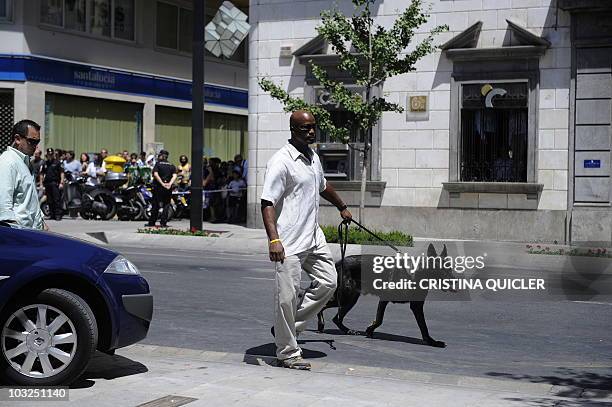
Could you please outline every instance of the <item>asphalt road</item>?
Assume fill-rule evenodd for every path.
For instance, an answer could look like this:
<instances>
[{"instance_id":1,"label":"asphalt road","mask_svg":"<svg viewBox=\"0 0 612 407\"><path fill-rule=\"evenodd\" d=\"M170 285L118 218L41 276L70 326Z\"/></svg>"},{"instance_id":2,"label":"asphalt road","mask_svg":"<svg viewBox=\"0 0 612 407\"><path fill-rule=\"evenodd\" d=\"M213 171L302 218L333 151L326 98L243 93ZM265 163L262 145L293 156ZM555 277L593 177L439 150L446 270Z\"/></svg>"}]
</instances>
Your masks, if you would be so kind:
<instances>
[{"instance_id":1,"label":"asphalt road","mask_svg":"<svg viewBox=\"0 0 612 407\"><path fill-rule=\"evenodd\" d=\"M428 301L424 307L431 335L447 343L447 349L438 349L421 345L417 325L407 304L390 304L384 322L374 338L341 335L331 321L336 310L325 311L328 322L324 335L308 330L300 338L306 357L321 358L330 362L452 374L606 389L612 389L612 301L531 301L527 297L520 301L503 302L480 299L469 301ZM155 297L154 320L146 344L169 346L223 352L273 355L274 349L269 330L272 322L273 270L265 255L134 248L117 248L135 263L149 282ZM363 330L375 316L377 298L364 295L344 321L350 327ZM542 270L523 270L519 273L542 274ZM502 268L496 272L518 272Z\"/></svg>"}]
</instances>

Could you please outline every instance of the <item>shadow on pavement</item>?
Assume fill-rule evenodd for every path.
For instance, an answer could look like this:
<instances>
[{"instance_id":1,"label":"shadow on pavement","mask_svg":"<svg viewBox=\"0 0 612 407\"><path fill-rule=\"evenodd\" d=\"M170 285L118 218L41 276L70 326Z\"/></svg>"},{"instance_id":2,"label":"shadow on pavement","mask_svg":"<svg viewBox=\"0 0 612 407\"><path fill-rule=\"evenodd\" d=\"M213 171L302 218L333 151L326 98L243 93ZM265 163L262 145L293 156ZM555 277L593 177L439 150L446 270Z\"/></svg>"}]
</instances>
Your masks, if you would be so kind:
<instances>
[{"instance_id":1,"label":"shadow on pavement","mask_svg":"<svg viewBox=\"0 0 612 407\"><path fill-rule=\"evenodd\" d=\"M86 371L79 379L70 386L71 389L79 389L92 387L96 382L92 379L99 379L110 380L122 377L134 375L148 372L147 367L141 363L118 355L108 355L97 351L90 362Z\"/></svg>"},{"instance_id":2,"label":"shadow on pavement","mask_svg":"<svg viewBox=\"0 0 612 407\"><path fill-rule=\"evenodd\" d=\"M560 397L579 397L582 399L594 399L612 397L612 371L608 374L604 374L567 368L559 368L555 370L556 375L552 376L543 376L527 375L492 372L486 374L492 377L537 383L551 384L560 388L554 390L554 395Z\"/></svg>"},{"instance_id":3,"label":"shadow on pavement","mask_svg":"<svg viewBox=\"0 0 612 407\"><path fill-rule=\"evenodd\" d=\"M418 345L426 345L422 339L392 334L381 332L374 332L372 339L388 341L393 342L399 342Z\"/></svg>"},{"instance_id":4,"label":"shadow on pavement","mask_svg":"<svg viewBox=\"0 0 612 407\"><path fill-rule=\"evenodd\" d=\"M245 351L243 362L253 365L260 365L260 360L271 366L277 366L276 353L276 347L274 343L265 344L250 348ZM302 355L304 359L313 359L327 357L326 353L318 351L302 348ZM307 342L324 342L328 343L330 341L303 341L301 340L297 343L303 344Z\"/></svg>"}]
</instances>

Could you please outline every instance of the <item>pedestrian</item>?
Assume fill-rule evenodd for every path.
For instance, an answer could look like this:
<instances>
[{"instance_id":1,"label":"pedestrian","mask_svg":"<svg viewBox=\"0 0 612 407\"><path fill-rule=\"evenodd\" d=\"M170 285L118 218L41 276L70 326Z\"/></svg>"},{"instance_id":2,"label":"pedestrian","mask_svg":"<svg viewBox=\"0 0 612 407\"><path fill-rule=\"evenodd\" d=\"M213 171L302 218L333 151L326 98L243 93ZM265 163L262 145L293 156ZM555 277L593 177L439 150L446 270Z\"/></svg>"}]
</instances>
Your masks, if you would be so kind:
<instances>
[{"instance_id":1,"label":"pedestrian","mask_svg":"<svg viewBox=\"0 0 612 407\"><path fill-rule=\"evenodd\" d=\"M179 165L177 169L178 173L178 186L180 191L188 191L190 184L191 170L191 166L189 163L188 157L185 155L181 155L179 159Z\"/></svg>"},{"instance_id":2,"label":"pedestrian","mask_svg":"<svg viewBox=\"0 0 612 407\"><path fill-rule=\"evenodd\" d=\"M18 224L25 227L48 230L43 218L30 159L40 141L40 126L35 122L27 119L17 122L12 129L12 145L7 147L6 151L0 155L0 221Z\"/></svg>"},{"instance_id":3,"label":"pedestrian","mask_svg":"<svg viewBox=\"0 0 612 407\"><path fill-rule=\"evenodd\" d=\"M94 187L100 184L99 178L104 176L105 172L103 168L102 169L103 163L99 154L94 154L93 159L88 165L87 170L86 168L85 174L87 177L86 185Z\"/></svg>"},{"instance_id":4,"label":"pedestrian","mask_svg":"<svg viewBox=\"0 0 612 407\"><path fill-rule=\"evenodd\" d=\"M244 189L246 188L246 184L242 178L239 170L235 168L232 172L232 180L228 183L229 195L227 199L227 218L230 223L238 223L240 216L240 208Z\"/></svg>"},{"instance_id":5,"label":"pedestrian","mask_svg":"<svg viewBox=\"0 0 612 407\"><path fill-rule=\"evenodd\" d=\"M123 150L121 157L126 161L126 163L130 161L130 154L128 150Z\"/></svg>"},{"instance_id":6,"label":"pedestrian","mask_svg":"<svg viewBox=\"0 0 612 407\"><path fill-rule=\"evenodd\" d=\"M151 168L151 169L155 167L156 162L155 157L155 155L151 154L149 155L148 155L146 159L145 166Z\"/></svg>"},{"instance_id":7,"label":"pedestrian","mask_svg":"<svg viewBox=\"0 0 612 407\"><path fill-rule=\"evenodd\" d=\"M337 285L337 274L331 253L319 224L318 214L320 196L337 207L343 220L350 222L352 215L331 184L327 184L319 157L309 146L316 139L316 123L312 114L305 111L294 111L290 119L291 138L288 143L275 153L267 163L261 202L263 221L269 240L269 259L275 263L276 274L275 307L275 319L272 332L275 336L276 354L282 366L293 369L310 370L310 364L302 359L301 350L295 337L305 329L307 320L316 315L333 295ZM306 272L312 282L299 303L298 298L302 269Z\"/></svg>"},{"instance_id":8,"label":"pedestrian","mask_svg":"<svg viewBox=\"0 0 612 407\"><path fill-rule=\"evenodd\" d=\"M160 223L160 227L167 227L168 214L172 195L172 188L177 176L177 171L175 166L168 161L169 152L165 150L161 150L158 156L158 160L153 169L153 196L151 213L149 221L146 226L151 227L155 226L160 208L162 208L162 213Z\"/></svg>"},{"instance_id":9,"label":"pedestrian","mask_svg":"<svg viewBox=\"0 0 612 407\"><path fill-rule=\"evenodd\" d=\"M106 172L106 162L104 161L108 156L108 150L104 148L100 150L100 159L102 163L102 167L101 167L103 170L105 174Z\"/></svg>"},{"instance_id":10,"label":"pedestrian","mask_svg":"<svg viewBox=\"0 0 612 407\"><path fill-rule=\"evenodd\" d=\"M205 173L206 176L203 182L204 198L205 203L204 207L208 209L209 215L208 222L215 223L219 223L224 219L224 214L221 205L222 201L218 189L224 185L221 181L222 177L220 168L221 160L217 157L213 157L207 160L208 164Z\"/></svg>"},{"instance_id":11,"label":"pedestrian","mask_svg":"<svg viewBox=\"0 0 612 407\"><path fill-rule=\"evenodd\" d=\"M34 177L37 187L41 186L40 182L40 174L44 161L41 156L42 154L41 150L37 148L34 153L34 156L31 162L33 169L33 173Z\"/></svg>"},{"instance_id":12,"label":"pedestrian","mask_svg":"<svg viewBox=\"0 0 612 407\"><path fill-rule=\"evenodd\" d=\"M49 204L49 217L58 221L62 220L63 211L61 203L61 190L63 188L65 177L63 166L59 160L55 158L57 156L55 152L51 147L46 150L46 160L41 171L42 184L44 186L48 204Z\"/></svg>"},{"instance_id":13,"label":"pedestrian","mask_svg":"<svg viewBox=\"0 0 612 407\"><path fill-rule=\"evenodd\" d=\"M84 152L82 152L80 157L81 169L81 173L85 173L89 164L90 159L88 154Z\"/></svg>"},{"instance_id":14,"label":"pedestrian","mask_svg":"<svg viewBox=\"0 0 612 407\"><path fill-rule=\"evenodd\" d=\"M146 165L146 160L147 156L146 152L142 151L137 162L137 165L140 167L145 167Z\"/></svg>"},{"instance_id":15,"label":"pedestrian","mask_svg":"<svg viewBox=\"0 0 612 407\"><path fill-rule=\"evenodd\" d=\"M140 173L139 168L140 168L137 163L138 159L138 155L135 153L131 153L129 159L126 163L124 167L124 172L128 175L129 181L128 186L132 186L136 185L139 181L140 177Z\"/></svg>"},{"instance_id":16,"label":"pedestrian","mask_svg":"<svg viewBox=\"0 0 612 407\"><path fill-rule=\"evenodd\" d=\"M74 179L79 176L82 167L81 163L75 160L75 155L74 151L66 151L66 159L63 163L64 172L65 172L67 179Z\"/></svg>"},{"instance_id":17,"label":"pedestrian","mask_svg":"<svg viewBox=\"0 0 612 407\"><path fill-rule=\"evenodd\" d=\"M234 166L236 166L240 168L241 174L242 177L246 184L247 181L248 169L248 161L243 159L243 158L240 153L234 156Z\"/></svg>"}]
</instances>

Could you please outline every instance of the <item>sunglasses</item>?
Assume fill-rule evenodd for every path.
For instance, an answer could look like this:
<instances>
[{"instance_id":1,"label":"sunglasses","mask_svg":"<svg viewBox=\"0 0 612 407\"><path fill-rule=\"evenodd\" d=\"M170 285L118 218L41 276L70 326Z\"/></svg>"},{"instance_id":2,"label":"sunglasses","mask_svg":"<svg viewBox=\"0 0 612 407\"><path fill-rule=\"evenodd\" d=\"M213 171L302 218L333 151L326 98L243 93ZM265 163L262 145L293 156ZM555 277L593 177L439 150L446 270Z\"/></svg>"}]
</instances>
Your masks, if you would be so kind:
<instances>
[{"instance_id":1,"label":"sunglasses","mask_svg":"<svg viewBox=\"0 0 612 407\"><path fill-rule=\"evenodd\" d=\"M39 144L41 140L39 139L30 138L22 136L19 136L23 139L25 139L30 146L35 147Z\"/></svg>"},{"instance_id":2,"label":"sunglasses","mask_svg":"<svg viewBox=\"0 0 612 407\"><path fill-rule=\"evenodd\" d=\"M311 130L316 130L316 126L315 124L311 124L309 125L304 125L295 127L300 131L305 132L307 132Z\"/></svg>"}]
</instances>

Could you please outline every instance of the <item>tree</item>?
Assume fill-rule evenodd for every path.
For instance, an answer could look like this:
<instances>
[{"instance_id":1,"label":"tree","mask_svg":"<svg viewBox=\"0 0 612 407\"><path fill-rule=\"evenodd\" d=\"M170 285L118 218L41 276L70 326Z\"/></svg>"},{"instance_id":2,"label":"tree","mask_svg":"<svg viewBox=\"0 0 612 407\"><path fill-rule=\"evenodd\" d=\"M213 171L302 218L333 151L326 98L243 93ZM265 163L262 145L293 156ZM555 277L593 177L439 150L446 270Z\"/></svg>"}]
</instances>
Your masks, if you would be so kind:
<instances>
[{"instance_id":1,"label":"tree","mask_svg":"<svg viewBox=\"0 0 612 407\"><path fill-rule=\"evenodd\" d=\"M379 121L383 112L390 111L402 113L404 108L381 97L372 95L372 90L383 84L387 78L416 70L414 66L418 60L436 50L437 46L433 45L434 37L441 32L448 30L448 26L438 26L431 30L425 38L410 51L405 51L411 44L417 28L428 21L429 15L423 8L422 0L412 0L410 6L399 15L391 28L387 29L374 23L371 12L371 7L377 0L351 0L355 7L353 16L346 16L336 9L321 12L322 21L316 30L331 46L334 53L338 55L338 69L349 72L357 84L365 88L365 99L351 91L344 83L329 78L325 69L309 61L314 76L330 95L333 100L344 109L351 113L352 120L341 127L335 126L328 111L323 107L308 103L301 99L290 96L284 89L267 78L260 78L259 83L261 88L283 104L285 112L291 112L299 109L310 111L314 116L320 129L330 135L335 141L349 143L350 139L349 129L356 125L365 133L364 147L361 151L364 157L361 173L361 185L360 206L358 216L359 222L363 224L367 169L372 137L372 129Z\"/></svg>"}]
</instances>

